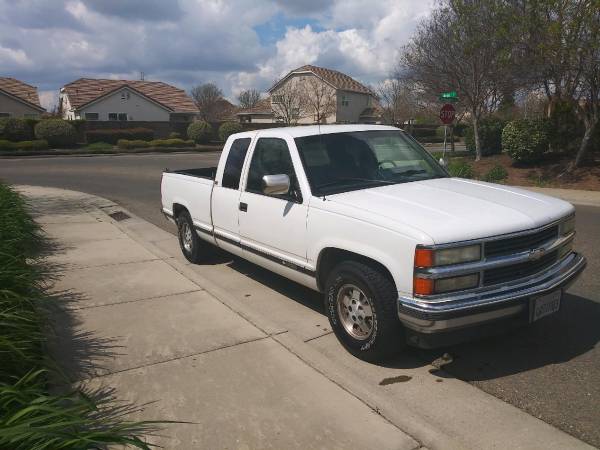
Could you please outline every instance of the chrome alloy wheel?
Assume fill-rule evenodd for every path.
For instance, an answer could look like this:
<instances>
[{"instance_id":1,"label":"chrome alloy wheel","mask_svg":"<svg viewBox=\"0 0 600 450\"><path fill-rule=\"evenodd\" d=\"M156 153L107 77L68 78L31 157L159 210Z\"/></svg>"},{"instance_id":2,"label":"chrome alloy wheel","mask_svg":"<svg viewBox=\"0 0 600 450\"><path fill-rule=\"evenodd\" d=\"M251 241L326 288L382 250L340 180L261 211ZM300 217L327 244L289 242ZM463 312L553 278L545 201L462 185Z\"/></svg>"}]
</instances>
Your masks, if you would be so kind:
<instances>
[{"instance_id":1,"label":"chrome alloy wheel","mask_svg":"<svg viewBox=\"0 0 600 450\"><path fill-rule=\"evenodd\" d=\"M191 228L187 222L183 222L181 232L182 238L182 242L184 247L187 252L191 252L193 247L193 239L192 232Z\"/></svg>"},{"instance_id":2,"label":"chrome alloy wheel","mask_svg":"<svg viewBox=\"0 0 600 450\"><path fill-rule=\"evenodd\" d=\"M344 284L339 288L337 296L337 302L338 316L344 328L349 335L358 340L364 340L368 338L373 331L373 310L371 301L360 288L352 284Z\"/></svg>"}]
</instances>

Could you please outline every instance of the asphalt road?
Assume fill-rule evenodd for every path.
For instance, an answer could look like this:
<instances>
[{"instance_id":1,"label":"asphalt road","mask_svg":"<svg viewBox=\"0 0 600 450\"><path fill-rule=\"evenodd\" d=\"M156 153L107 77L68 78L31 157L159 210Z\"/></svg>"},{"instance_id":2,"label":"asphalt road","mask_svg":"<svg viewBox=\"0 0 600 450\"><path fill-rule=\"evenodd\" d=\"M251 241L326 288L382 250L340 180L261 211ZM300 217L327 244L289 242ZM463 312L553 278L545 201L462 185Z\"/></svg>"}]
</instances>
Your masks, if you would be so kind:
<instances>
[{"instance_id":1,"label":"asphalt road","mask_svg":"<svg viewBox=\"0 0 600 450\"><path fill-rule=\"evenodd\" d=\"M597 276L600 270L600 208L578 206L577 211L577 224L578 236L575 247L588 257L588 268L564 298L560 313L544 319L530 327L506 335L452 347L441 351L427 351L409 350L427 364L445 352L450 353L455 361L443 368L451 375L472 383L482 389L600 448L600 304L600 280ZM0 178L14 184L26 184L57 187L81 191L111 199L141 217L173 233L175 228L161 216L160 209L160 179L162 170L166 167L174 169L216 165L219 153L200 154L168 154L18 159L0 159ZM291 287L289 297L294 299L307 295L304 289ZM269 286L280 282L260 275L260 281Z\"/></svg>"}]
</instances>

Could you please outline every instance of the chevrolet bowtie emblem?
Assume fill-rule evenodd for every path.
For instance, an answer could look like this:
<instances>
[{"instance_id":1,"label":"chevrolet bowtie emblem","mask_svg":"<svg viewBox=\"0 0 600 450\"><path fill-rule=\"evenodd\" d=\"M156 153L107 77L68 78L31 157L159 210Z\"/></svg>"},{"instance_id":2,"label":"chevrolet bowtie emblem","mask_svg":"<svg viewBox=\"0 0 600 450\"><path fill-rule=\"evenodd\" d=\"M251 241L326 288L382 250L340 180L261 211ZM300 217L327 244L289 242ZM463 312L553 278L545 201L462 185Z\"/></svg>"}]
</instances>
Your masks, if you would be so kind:
<instances>
[{"instance_id":1,"label":"chevrolet bowtie emblem","mask_svg":"<svg viewBox=\"0 0 600 450\"><path fill-rule=\"evenodd\" d=\"M532 250L531 250L529 254L529 260L534 261L538 260L542 257L543 257L545 253L545 249L543 248L537 248Z\"/></svg>"}]
</instances>

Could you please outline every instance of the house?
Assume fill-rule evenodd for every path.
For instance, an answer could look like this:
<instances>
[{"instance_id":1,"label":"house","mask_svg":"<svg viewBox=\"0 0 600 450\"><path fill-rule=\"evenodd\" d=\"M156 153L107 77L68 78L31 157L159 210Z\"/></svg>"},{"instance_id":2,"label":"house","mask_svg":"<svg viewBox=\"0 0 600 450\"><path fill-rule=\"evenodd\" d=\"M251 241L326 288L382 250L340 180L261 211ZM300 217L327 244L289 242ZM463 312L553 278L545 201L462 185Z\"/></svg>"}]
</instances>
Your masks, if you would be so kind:
<instances>
[{"instance_id":1,"label":"house","mask_svg":"<svg viewBox=\"0 0 600 450\"><path fill-rule=\"evenodd\" d=\"M38 93L37 88L14 78L6 77L0 77L0 117L38 118L46 110L41 106Z\"/></svg>"},{"instance_id":2,"label":"house","mask_svg":"<svg viewBox=\"0 0 600 450\"><path fill-rule=\"evenodd\" d=\"M271 107L271 98L266 98L261 100L253 107L240 109L236 115L240 123L273 123L275 118L274 112Z\"/></svg>"},{"instance_id":3,"label":"house","mask_svg":"<svg viewBox=\"0 0 600 450\"><path fill-rule=\"evenodd\" d=\"M276 121L292 122L301 124L316 123L377 123L378 118L372 114L376 109L376 98L374 93L367 87L345 74L334 70L310 65L306 65L291 71L274 85L269 91L271 98L271 105L274 112Z\"/></svg>"},{"instance_id":4,"label":"house","mask_svg":"<svg viewBox=\"0 0 600 450\"><path fill-rule=\"evenodd\" d=\"M162 82L157 81L96 79L82 78L63 86L60 91L59 102L59 110L65 120L84 119L90 121L115 121L184 122L191 121L198 115L198 109L191 98L183 90Z\"/></svg>"}]
</instances>

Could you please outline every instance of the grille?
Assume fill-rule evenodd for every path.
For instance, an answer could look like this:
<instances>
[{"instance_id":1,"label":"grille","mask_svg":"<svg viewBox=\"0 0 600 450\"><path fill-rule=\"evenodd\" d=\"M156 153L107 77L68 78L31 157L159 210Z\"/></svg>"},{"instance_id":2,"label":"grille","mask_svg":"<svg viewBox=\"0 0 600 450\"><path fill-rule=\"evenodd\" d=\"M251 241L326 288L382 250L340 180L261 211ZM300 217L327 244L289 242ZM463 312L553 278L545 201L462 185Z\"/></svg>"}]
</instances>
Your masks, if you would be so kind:
<instances>
[{"instance_id":1,"label":"grille","mask_svg":"<svg viewBox=\"0 0 600 450\"><path fill-rule=\"evenodd\" d=\"M533 275L552 265L557 260L558 252L554 251L544 256L536 261L529 261L522 263L491 269L484 271L483 285L486 286L513 280Z\"/></svg>"},{"instance_id":2,"label":"grille","mask_svg":"<svg viewBox=\"0 0 600 450\"><path fill-rule=\"evenodd\" d=\"M533 249L538 247L542 244L558 236L558 224L540 231L530 234L490 241L485 243L485 255L486 257L512 254Z\"/></svg>"}]
</instances>

